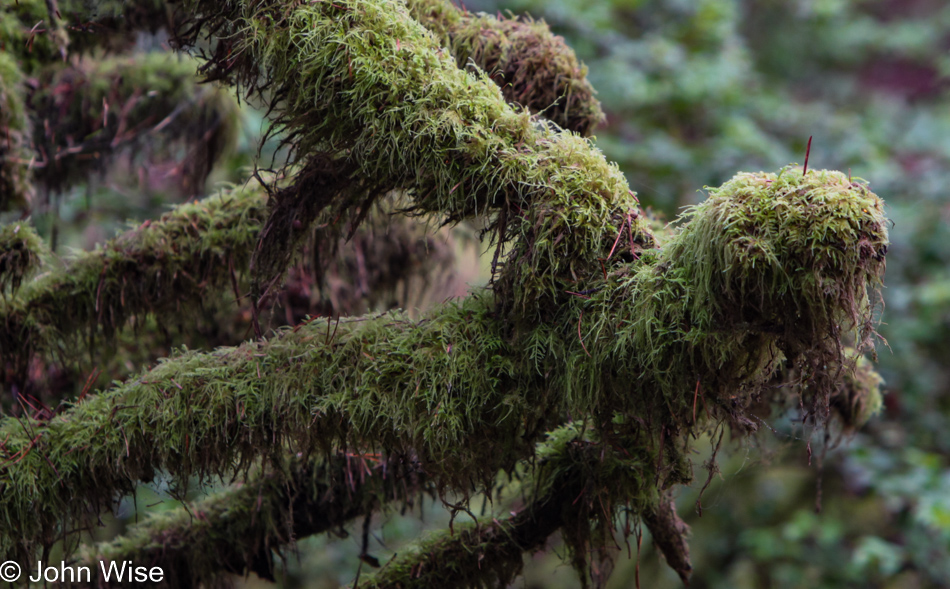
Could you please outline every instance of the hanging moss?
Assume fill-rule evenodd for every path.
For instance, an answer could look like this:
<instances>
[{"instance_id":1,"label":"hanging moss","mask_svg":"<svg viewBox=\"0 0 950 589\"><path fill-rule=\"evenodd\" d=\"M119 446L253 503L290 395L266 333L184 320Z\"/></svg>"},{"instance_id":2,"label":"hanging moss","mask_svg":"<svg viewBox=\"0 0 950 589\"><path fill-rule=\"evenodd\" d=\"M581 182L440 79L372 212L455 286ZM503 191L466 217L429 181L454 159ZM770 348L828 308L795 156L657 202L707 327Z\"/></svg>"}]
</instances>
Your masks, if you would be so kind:
<instances>
[{"instance_id":1,"label":"hanging moss","mask_svg":"<svg viewBox=\"0 0 950 589\"><path fill-rule=\"evenodd\" d=\"M308 536L339 529L350 520L373 513L386 503L397 502L410 503L427 489L424 474L411 460L403 457L385 459L348 453L339 453L324 461L291 460L276 471L253 477L241 485L217 493L191 505L154 515L134 526L123 536L111 542L83 548L77 565L99 568L99 562L130 561L160 567L165 575L158 587L194 587L211 584L227 573L243 575L252 572L273 582L276 569L274 555L283 556L292 544Z\"/></svg>"},{"instance_id":2,"label":"hanging moss","mask_svg":"<svg viewBox=\"0 0 950 589\"><path fill-rule=\"evenodd\" d=\"M87 181L91 172L104 167L112 155L131 148L135 152L146 152L151 159L181 160L183 192L192 195L204 192L204 184L213 164L233 146L239 121L236 102L228 93L210 86L200 86L194 76L195 62L167 53L145 53L127 57L81 60L70 66L51 65L40 72L38 88L32 93L29 105L33 116L43 123L36 126L33 140L39 156L35 174L38 180L56 192L73 184Z\"/></svg>"},{"instance_id":3,"label":"hanging moss","mask_svg":"<svg viewBox=\"0 0 950 589\"><path fill-rule=\"evenodd\" d=\"M323 462L292 461L285 467L181 509L154 516L136 526L123 538L82 551L81 563L93 567L101 560L148 562L165 571L164 586L190 586L213 581L224 573L254 572L263 578L273 579L274 566L272 554L309 535L323 533L379 508L382 502L409 501L426 488L424 474L413 461L395 457L380 465L378 457L347 453ZM653 460L633 459L628 451L600 445L575 427L558 428L537 450L537 461L524 483L529 504L510 518L485 518L476 525L458 525L402 552L369 581L369 586L424 587L466 586L481 587L491 580L510 579L520 571L523 555L540 549L557 529L567 529L588 539L592 519L612 527L620 501L630 510L639 510L649 503ZM582 559L593 546L571 545ZM660 526L652 526L656 536Z\"/></svg>"},{"instance_id":4,"label":"hanging moss","mask_svg":"<svg viewBox=\"0 0 950 589\"><path fill-rule=\"evenodd\" d=\"M842 377L837 388L830 399L831 408L839 418L846 431L851 432L865 424L883 408L883 398L881 387L883 379L874 369L872 362L866 357L851 349L846 349L844 356L846 360Z\"/></svg>"},{"instance_id":5,"label":"hanging moss","mask_svg":"<svg viewBox=\"0 0 950 589\"><path fill-rule=\"evenodd\" d=\"M42 258L46 253L46 246L30 224L22 222L0 225L0 295L15 294L23 281L39 269L42 263Z\"/></svg>"},{"instance_id":6,"label":"hanging moss","mask_svg":"<svg viewBox=\"0 0 950 589\"><path fill-rule=\"evenodd\" d=\"M31 125L25 108L26 94L23 76L13 56L0 51L0 134L0 202L0 212L13 208L25 208L32 198L33 190L28 169L31 153L28 148Z\"/></svg>"},{"instance_id":7,"label":"hanging moss","mask_svg":"<svg viewBox=\"0 0 950 589\"><path fill-rule=\"evenodd\" d=\"M459 9L447 0L411 0L408 4L411 16L436 34L454 56L459 67L463 70L473 63L487 73L501 88L506 100L526 107L562 127L586 136L599 124L604 122L605 116L586 77L587 71L561 37L552 34L546 23L525 17L507 18L480 13L475 14Z\"/></svg>"},{"instance_id":8,"label":"hanging moss","mask_svg":"<svg viewBox=\"0 0 950 589\"><path fill-rule=\"evenodd\" d=\"M411 17L402 3L385 0L357 0L297 5L290 10L280 2L226 4L200 1L183 2L184 11L194 16L189 35L178 40L185 45L195 44L203 33L214 40L214 53L204 70L209 77L236 80L245 92L279 98L273 105L278 124L301 159L320 154L343 155L367 185L363 198L347 198L337 206L357 216L374 197L394 188L410 190L416 211L440 213L453 220L501 209L495 224L501 240L518 239L524 244L521 257L507 267L508 278L498 282L505 303L531 316L536 309L554 304L563 288L602 271L597 258L606 258L613 234L638 204L621 174L584 138L535 124L529 113L511 108L495 85L481 72L463 72L435 38ZM639 247L652 247L652 239L640 219L633 219L633 233Z\"/></svg>"},{"instance_id":9,"label":"hanging moss","mask_svg":"<svg viewBox=\"0 0 950 589\"><path fill-rule=\"evenodd\" d=\"M591 571L587 565L590 554L600 552L614 541L613 531L624 510L635 519L640 512L656 512L657 491L654 486L655 461L642 447L602 443L591 433L574 424L557 428L538 446L534 464L525 483L524 506L506 517L487 517L437 532L414 545L402 550L374 576L358 586L382 588L495 587L508 585L521 571L524 556L541 549L555 532L560 532L571 553L583 586L587 587ZM666 482L682 482L684 478Z\"/></svg>"}]
</instances>

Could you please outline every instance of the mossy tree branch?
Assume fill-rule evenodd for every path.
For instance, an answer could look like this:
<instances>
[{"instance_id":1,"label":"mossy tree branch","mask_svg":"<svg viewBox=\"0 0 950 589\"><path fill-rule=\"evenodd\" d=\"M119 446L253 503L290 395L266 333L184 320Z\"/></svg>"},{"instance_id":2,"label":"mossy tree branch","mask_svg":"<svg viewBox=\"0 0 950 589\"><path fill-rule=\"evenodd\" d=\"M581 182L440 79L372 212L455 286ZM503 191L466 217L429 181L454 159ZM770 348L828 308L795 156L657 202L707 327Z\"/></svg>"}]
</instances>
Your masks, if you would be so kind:
<instances>
[{"instance_id":1,"label":"mossy tree branch","mask_svg":"<svg viewBox=\"0 0 950 589\"><path fill-rule=\"evenodd\" d=\"M541 326L513 346L493 300L474 298L443 306L416 324L393 316L340 322L314 321L269 340L211 354L186 353L106 393L87 400L46 423L7 420L1 428L7 460L0 472L4 529L21 531L15 536L0 536L4 553L32 550L36 543L58 537L57 525L109 505L114 492L126 492L161 468L178 478L225 473L235 464L248 464L266 449L289 445L305 454L340 443L356 448L385 448L391 452L415 453L438 487L466 490L530 455L533 442L564 415L593 415L596 429L604 439L636 439L645 448L674 450L674 440L721 417L739 421L774 373L782 353L808 367L835 351L842 322L861 323L867 286L879 278L886 235L879 200L862 185L846 182L840 174L818 173L803 177L788 169L782 176L743 175L716 192L662 252L655 252L610 278L600 291L563 310L564 325ZM750 248L744 218L758 229L756 247ZM658 473L677 463L676 455L658 460ZM705 409L697 413L696 382L702 385ZM771 213L776 205L787 211L783 217ZM21 501L44 507L30 512Z\"/></svg>"},{"instance_id":2,"label":"mossy tree branch","mask_svg":"<svg viewBox=\"0 0 950 589\"><path fill-rule=\"evenodd\" d=\"M88 334L90 344L94 344L99 334L110 336L131 317L146 313L179 313L182 305L197 303L203 294L229 286L234 269L246 267L265 215L266 192L258 186L231 190L198 202L181 205L155 223L147 222L94 251L79 254L57 270L53 270L24 285L16 296L0 302L0 355L6 363L23 366L37 351L53 352L59 344L77 342L76 334ZM65 356L76 356L63 349Z\"/></svg>"},{"instance_id":3,"label":"mossy tree branch","mask_svg":"<svg viewBox=\"0 0 950 589\"><path fill-rule=\"evenodd\" d=\"M450 221L489 212L498 241L512 244L491 296L442 305L416 323L395 315L335 322L316 320L263 340L209 354L185 353L49 419L5 420L0 426L4 461L0 467L0 556L30 557L162 469L183 484L191 477L232 474L260 461L278 466L286 451L328 454L341 447L415 456L435 487L468 493L531 457L541 436L572 415L590 432L590 438L565 437L563 448L584 448L595 438L601 459L583 461L582 480L593 481L587 510L559 519L581 567L585 558L576 549L605 543L616 511L627 505L635 512L657 505L660 491L689 477L685 455L690 437L722 422L744 425L781 368L808 384L807 420L827 419L836 380L824 367L843 366L843 344L851 338L860 350L873 334L870 308L883 271L887 237L881 202L864 184L835 173L786 168L778 174L740 174L687 214L681 228L660 249L619 171L581 137L549 128L525 111L513 109L484 73L463 71L399 1L353 0L292 5L279 2L186 0L181 4L191 20L176 32L182 44L211 40L206 75L228 80L269 101L304 170L274 208L256 259L257 277L265 286L285 269L286 224L324 214L359 224L373 202L395 188L408 190L414 211L442 215ZM517 528L499 528L485 554L492 560L490 579L505 579L532 540L506 549L502 535ZM568 464L538 479L538 498L572 488ZM477 531L461 545L446 543L446 555L483 543ZM439 566L416 559L410 568L436 571ZM551 465L560 454L553 449L538 459ZM608 449L624 460L603 461Z\"/></svg>"},{"instance_id":4,"label":"mossy tree branch","mask_svg":"<svg viewBox=\"0 0 950 589\"><path fill-rule=\"evenodd\" d=\"M181 44L194 45L204 34L212 39L214 50L204 70L210 77L236 80L246 93L272 96L278 124L301 159L319 154L342 155L368 185L363 198L349 198L337 204L357 216L374 197L396 187L410 191L416 211L440 213L453 221L480 213L502 211L495 224L501 241L518 238L526 249L519 250L520 260L507 266L507 279L500 281L506 304L533 319L540 309L563 300L558 294L574 282L600 273L598 258L607 259L613 233L638 206L621 173L583 138L535 124L529 113L512 109L486 74L462 71L429 32L416 22L401 3L384 0L358 0L343 3L298 5L288 12L281 3L228 3L184 2L183 9L193 16L193 26L179 34ZM652 239L642 222L635 218L630 222L638 247L652 247Z\"/></svg>"},{"instance_id":5,"label":"mossy tree branch","mask_svg":"<svg viewBox=\"0 0 950 589\"><path fill-rule=\"evenodd\" d=\"M276 569L273 557L295 542L308 536L340 529L350 520L371 515L387 502L410 504L428 489L423 471L408 457L379 457L340 452L325 460L289 460L277 470L253 476L243 484L214 494L196 503L149 518L115 541L84 548L77 564L97 568L99 562L124 561L142 562L161 567L165 575L161 586L180 588L208 584L226 573L241 574L252 572L265 579L273 580Z\"/></svg>"},{"instance_id":6,"label":"mossy tree branch","mask_svg":"<svg viewBox=\"0 0 950 589\"><path fill-rule=\"evenodd\" d=\"M192 348L233 345L245 339L251 328L251 306L245 298L235 302L235 292L246 293L246 264L257 243L267 203L266 190L250 185L178 207L158 221L146 223L115 238L96 251L78 254L26 285L23 292L0 301L0 324L6 327L0 339L0 354L9 370L6 384L31 393L23 369L37 354L55 352L61 361L71 364L86 359L105 363L102 384L129 374L121 369L131 358L138 367L170 344L168 326L179 325L180 342ZM349 241L333 243L318 239L304 251L304 261L293 268L291 279L280 294L281 308L261 317L264 325L292 324L312 315L350 315L399 307L414 310L458 294L464 287L454 267L458 242L466 240L466 229L446 230L427 236L430 220L394 216L388 208L399 205L392 203L386 208L376 206ZM16 286L38 262L45 247L29 226L19 223L0 228L0 239L9 238L0 248L0 282ZM113 353L114 333L136 317L134 336L155 348L141 358L118 349L117 356L106 361L96 350ZM54 405L62 395L36 392Z\"/></svg>"}]
</instances>

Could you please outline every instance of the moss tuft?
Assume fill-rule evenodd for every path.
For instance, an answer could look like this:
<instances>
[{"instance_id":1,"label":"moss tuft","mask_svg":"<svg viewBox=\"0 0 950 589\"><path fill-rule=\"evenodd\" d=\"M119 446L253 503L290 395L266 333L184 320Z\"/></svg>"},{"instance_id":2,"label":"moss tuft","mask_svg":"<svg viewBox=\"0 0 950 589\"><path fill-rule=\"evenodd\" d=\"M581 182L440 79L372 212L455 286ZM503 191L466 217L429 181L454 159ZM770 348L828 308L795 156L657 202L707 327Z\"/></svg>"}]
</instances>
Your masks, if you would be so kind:
<instances>
[{"instance_id":1,"label":"moss tuft","mask_svg":"<svg viewBox=\"0 0 950 589\"><path fill-rule=\"evenodd\" d=\"M28 278L40 268L47 250L44 242L35 231L32 226L26 223L12 223L0 226L0 294L15 294L24 280Z\"/></svg>"},{"instance_id":2,"label":"moss tuft","mask_svg":"<svg viewBox=\"0 0 950 589\"><path fill-rule=\"evenodd\" d=\"M500 86L507 101L524 106L564 128L586 136L598 125L604 122L605 116L598 101L594 97L595 92L586 78L587 71L561 37L553 35L546 23L526 17L508 18L460 10L447 0L411 0L408 4L411 15L436 34L454 56L459 67L463 69L475 64Z\"/></svg>"}]
</instances>

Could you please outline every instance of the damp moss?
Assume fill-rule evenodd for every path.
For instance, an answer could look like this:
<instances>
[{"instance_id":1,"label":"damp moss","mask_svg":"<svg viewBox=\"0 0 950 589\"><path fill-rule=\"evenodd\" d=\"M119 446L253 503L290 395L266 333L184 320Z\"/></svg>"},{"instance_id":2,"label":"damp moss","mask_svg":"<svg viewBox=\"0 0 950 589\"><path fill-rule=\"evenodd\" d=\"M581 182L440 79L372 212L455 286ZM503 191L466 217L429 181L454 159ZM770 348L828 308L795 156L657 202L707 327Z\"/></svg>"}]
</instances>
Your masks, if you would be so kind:
<instances>
[{"instance_id":1,"label":"damp moss","mask_svg":"<svg viewBox=\"0 0 950 589\"><path fill-rule=\"evenodd\" d=\"M408 4L411 15L436 34L454 56L459 67L463 69L475 64L500 86L507 101L526 107L562 127L586 136L599 124L604 122L605 116L586 77L587 71L561 37L554 35L544 21L535 21L528 17L508 18L481 13L477 14L458 8L446 0L412 0Z\"/></svg>"},{"instance_id":2,"label":"damp moss","mask_svg":"<svg viewBox=\"0 0 950 589\"><path fill-rule=\"evenodd\" d=\"M583 137L535 124L529 112L509 106L496 85L482 71L462 71L437 39L413 19L402 3L385 0L357 0L339 2L295 5L290 11L280 2L235 2L226 6L206 1L186 1L183 8L195 17L189 36L178 40L187 46L208 35L216 47L203 70L209 78L234 80L245 93L281 97L273 106L277 124L301 161L318 154L344 157L355 169L352 175L367 182L363 197L330 204L355 214L388 188L409 190L415 211L444 214L449 221L497 211L493 226L501 241L517 240L516 258L508 261L497 289L511 307L529 315L555 302L555 293L600 271L599 258L607 258L612 236L638 204L619 170ZM652 247L652 239L642 221L634 217L632 233L640 248Z\"/></svg>"}]
</instances>

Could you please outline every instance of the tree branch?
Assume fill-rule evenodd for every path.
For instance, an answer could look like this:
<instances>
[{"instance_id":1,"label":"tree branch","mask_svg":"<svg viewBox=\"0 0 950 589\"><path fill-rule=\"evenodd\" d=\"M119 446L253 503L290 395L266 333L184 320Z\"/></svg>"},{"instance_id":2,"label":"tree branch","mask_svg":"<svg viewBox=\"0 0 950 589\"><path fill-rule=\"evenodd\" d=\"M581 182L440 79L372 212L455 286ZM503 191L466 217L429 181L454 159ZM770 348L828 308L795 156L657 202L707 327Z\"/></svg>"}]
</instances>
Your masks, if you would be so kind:
<instances>
[{"instance_id":1,"label":"tree branch","mask_svg":"<svg viewBox=\"0 0 950 589\"><path fill-rule=\"evenodd\" d=\"M305 537L338 529L352 519L370 514L389 502L410 503L427 489L425 477L418 464L406 457L381 458L350 453L337 453L328 460L290 460L279 469L255 476L241 485L222 491L189 506L151 517L114 541L82 549L78 565L97 569L100 562L127 561L161 567L165 577L159 586L182 588L208 584L225 573L241 574L252 572L265 579L274 580L275 566L272 556L282 554L286 547ZM94 586L102 586L103 580L98 579Z\"/></svg>"}]
</instances>

